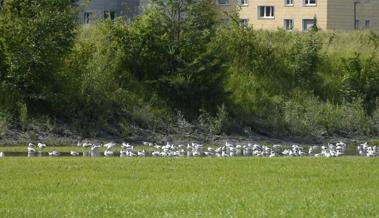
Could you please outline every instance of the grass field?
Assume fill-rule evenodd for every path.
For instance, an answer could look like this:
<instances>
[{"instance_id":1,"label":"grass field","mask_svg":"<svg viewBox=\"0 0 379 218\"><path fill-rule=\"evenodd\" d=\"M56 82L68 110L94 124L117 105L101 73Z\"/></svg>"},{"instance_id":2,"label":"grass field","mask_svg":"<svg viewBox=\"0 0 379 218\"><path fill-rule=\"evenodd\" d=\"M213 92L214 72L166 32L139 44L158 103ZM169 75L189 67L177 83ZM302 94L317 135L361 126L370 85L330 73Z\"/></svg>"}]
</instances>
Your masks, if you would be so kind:
<instances>
[{"instance_id":1,"label":"grass field","mask_svg":"<svg viewBox=\"0 0 379 218\"><path fill-rule=\"evenodd\" d=\"M228 159L208 158L136 158L132 159L108 158L0 158L0 217L379 217L379 158L344 157L335 159L313 158L232 158Z\"/></svg>"}]
</instances>

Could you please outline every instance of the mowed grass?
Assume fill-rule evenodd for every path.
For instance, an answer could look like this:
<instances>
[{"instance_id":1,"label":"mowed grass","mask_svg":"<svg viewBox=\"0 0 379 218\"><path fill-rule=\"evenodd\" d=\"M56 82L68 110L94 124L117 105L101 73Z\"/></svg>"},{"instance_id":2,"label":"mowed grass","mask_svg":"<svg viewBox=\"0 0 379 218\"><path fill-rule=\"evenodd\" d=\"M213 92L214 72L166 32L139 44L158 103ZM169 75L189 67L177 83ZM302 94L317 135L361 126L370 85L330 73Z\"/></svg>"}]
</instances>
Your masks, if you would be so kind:
<instances>
[{"instance_id":1,"label":"mowed grass","mask_svg":"<svg viewBox=\"0 0 379 218\"><path fill-rule=\"evenodd\" d=\"M313 158L228 158L112 158L0 158L0 217L379 217L379 158L343 157L333 159Z\"/></svg>"}]
</instances>

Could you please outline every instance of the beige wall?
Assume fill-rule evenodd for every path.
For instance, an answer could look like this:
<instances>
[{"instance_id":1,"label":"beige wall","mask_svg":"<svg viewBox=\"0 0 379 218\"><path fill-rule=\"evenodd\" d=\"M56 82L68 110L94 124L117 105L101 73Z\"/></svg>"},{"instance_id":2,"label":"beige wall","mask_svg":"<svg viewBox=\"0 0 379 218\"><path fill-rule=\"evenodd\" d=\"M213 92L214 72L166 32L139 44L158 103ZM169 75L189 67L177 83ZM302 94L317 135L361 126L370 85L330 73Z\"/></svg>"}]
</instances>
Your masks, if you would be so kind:
<instances>
[{"instance_id":1,"label":"beige wall","mask_svg":"<svg viewBox=\"0 0 379 218\"><path fill-rule=\"evenodd\" d=\"M330 30L354 30L354 2L359 0L329 0L328 3L328 18L327 16L328 21L327 28ZM370 20L370 29L379 30L379 0L360 0L361 3L358 3L356 10L357 18L360 22L360 28L364 30L365 22L366 20Z\"/></svg>"},{"instance_id":2,"label":"beige wall","mask_svg":"<svg viewBox=\"0 0 379 218\"><path fill-rule=\"evenodd\" d=\"M302 19L313 19L315 15L317 18L318 26L322 29L326 29L326 14L325 12L327 7L326 0L318 0L317 6L303 6L303 0L294 0L294 6L284 6L284 0L250 0L249 5L241 7L240 16L242 18L249 18L249 24L251 24L256 28L269 29L273 29L282 28L284 24L284 19L293 19L294 23L294 30L302 30ZM257 7L262 5L266 6L266 5L270 6L271 5L275 7L275 19L261 19L257 18Z\"/></svg>"},{"instance_id":3,"label":"beige wall","mask_svg":"<svg viewBox=\"0 0 379 218\"><path fill-rule=\"evenodd\" d=\"M315 15L317 18L317 25L322 30L354 30L353 1L360 1L361 3L357 4L357 20L359 18L361 27L364 28L365 22L366 20L370 20L370 29L379 30L379 0L317 0L317 6L304 6L303 4L304 0L294 0L294 6L284 6L284 0L247 0L249 1L247 6L238 6L238 0L229 0L230 4L226 6L218 6L220 11L228 11L239 10L240 18L249 20L249 25L253 25L255 27L253 28L274 30L278 28L283 28L284 23L284 19L293 19L294 23L294 29L301 31L303 28L302 19L313 19ZM260 19L257 15L258 6L262 6L275 6L275 18L271 19Z\"/></svg>"},{"instance_id":4,"label":"beige wall","mask_svg":"<svg viewBox=\"0 0 379 218\"><path fill-rule=\"evenodd\" d=\"M302 30L302 19L313 19L315 15L317 18L318 26L322 29L326 29L326 18L327 0L317 0L317 6L303 6L303 0L294 0L294 5L288 7L284 5L284 0L248 0L249 4L245 6L236 7L236 1L230 3L230 6L218 6L222 10L229 10L237 8L240 8L239 14L241 19L249 19L249 25L253 25L255 28L264 29L269 29L274 30L278 28L283 28L284 23L284 19L293 19L294 23L294 30ZM272 18L264 19L258 18L257 14L258 6L275 6L275 18L271 19Z\"/></svg>"}]
</instances>

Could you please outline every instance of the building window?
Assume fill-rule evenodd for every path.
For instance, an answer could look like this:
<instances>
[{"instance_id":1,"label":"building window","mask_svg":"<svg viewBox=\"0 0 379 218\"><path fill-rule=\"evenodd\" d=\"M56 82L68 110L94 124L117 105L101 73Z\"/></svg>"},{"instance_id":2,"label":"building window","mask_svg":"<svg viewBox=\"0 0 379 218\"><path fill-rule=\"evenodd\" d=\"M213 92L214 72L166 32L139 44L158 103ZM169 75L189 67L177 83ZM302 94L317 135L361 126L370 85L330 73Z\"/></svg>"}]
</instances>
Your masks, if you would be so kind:
<instances>
[{"instance_id":1,"label":"building window","mask_svg":"<svg viewBox=\"0 0 379 218\"><path fill-rule=\"evenodd\" d=\"M366 20L365 23L365 28L370 28L370 20Z\"/></svg>"},{"instance_id":2,"label":"building window","mask_svg":"<svg viewBox=\"0 0 379 218\"><path fill-rule=\"evenodd\" d=\"M85 24L89 24L91 22L92 16L92 12L84 12L84 22Z\"/></svg>"},{"instance_id":3,"label":"building window","mask_svg":"<svg viewBox=\"0 0 379 218\"><path fill-rule=\"evenodd\" d=\"M274 15L274 6L258 6L258 17L261 18L272 18L276 17Z\"/></svg>"},{"instance_id":4,"label":"building window","mask_svg":"<svg viewBox=\"0 0 379 218\"><path fill-rule=\"evenodd\" d=\"M304 5L307 6L315 6L316 4L316 0L304 0Z\"/></svg>"},{"instance_id":5,"label":"building window","mask_svg":"<svg viewBox=\"0 0 379 218\"><path fill-rule=\"evenodd\" d=\"M229 0L217 0L217 4L220 5L229 5Z\"/></svg>"},{"instance_id":6,"label":"building window","mask_svg":"<svg viewBox=\"0 0 379 218\"><path fill-rule=\"evenodd\" d=\"M240 26L244 27L248 27L248 19L243 18L245 19L240 19Z\"/></svg>"},{"instance_id":7,"label":"building window","mask_svg":"<svg viewBox=\"0 0 379 218\"><path fill-rule=\"evenodd\" d=\"M292 30L293 28L293 20L291 19L284 19L284 29L287 30Z\"/></svg>"},{"instance_id":8,"label":"building window","mask_svg":"<svg viewBox=\"0 0 379 218\"><path fill-rule=\"evenodd\" d=\"M114 20L115 16L115 12L113 11L104 11L104 19L107 19Z\"/></svg>"},{"instance_id":9,"label":"building window","mask_svg":"<svg viewBox=\"0 0 379 218\"><path fill-rule=\"evenodd\" d=\"M359 20L355 20L355 29L359 29L360 27L360 21Z\"/></svg>"},{"instance_id":10,"label":"building window","mask_svg":"<svg viewBox=\"0 0 379 218\"><path fill-rule=\"evenodd\" d=\"M303 31L306 31L314 27L315 21L315 19L303 19Z\"/></svg>"},{"instance_id":11,"label":"building window","mask_svg":"<svg viewBox=\"0 0 379 218\"><path fill-rule=\"evenodd\" d=\"M241 6L247 6L248 4L248 0L239 0Z\"/></svg>"},{"instance_id":12,"label":"building window","mask_svg":"<svg viewBox=\"0 0 379 218\"><path fill-rule=\"evenodd\" d=\"M295 0L284 0L284 5L287 6L293 6L294 5L293 1Z\"/></svg>"}]
</instances>

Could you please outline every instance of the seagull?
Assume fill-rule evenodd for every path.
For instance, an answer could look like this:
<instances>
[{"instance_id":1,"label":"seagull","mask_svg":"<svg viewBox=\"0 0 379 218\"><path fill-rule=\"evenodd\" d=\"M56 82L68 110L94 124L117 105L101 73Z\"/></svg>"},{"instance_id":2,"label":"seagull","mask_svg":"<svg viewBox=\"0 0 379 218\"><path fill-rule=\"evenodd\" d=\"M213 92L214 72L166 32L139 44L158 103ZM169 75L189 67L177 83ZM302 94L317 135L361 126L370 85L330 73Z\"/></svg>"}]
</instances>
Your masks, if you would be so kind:
<instances>
[{"instance_id":1,"label":"seagull","mask_svg":"<svg viewBox=\"0 0 379 218\"><path fill-rule=\"evenodd\" d=\"M79 156L79 152L73 151L71 151L70 154L72 156Z\"/></svg>"},{"instance_id":2,"label":"seagull","mask_svg":"<svg viewBox=\"0 0 379 218\"><path fill-rule=\"evenodd\" d=\"M82 144L82 147L85 148L89 148L93 145L90 143L86 142Z\"/></svg>"},{"instance_id":3,"label":"seagull","mask_svg":"<svg viewBox=\"0 0 379 218\"><path fill-rule=\"evenodd\" d=\"M160 153L159 151L154 151L153 153L152 151L152 156L157 157L161 154Z\"/></svg>"},{"instance_id":4,"label":"seagull","mask_svg":"<svg viewBox=\"0 0 379 218\"><path fill-rule=\"evenodd\" d=\"M140 152L137 152L137 155L140 157L145 157L145 151L144 150Z\"/></svg>"},{"instance_id":5,"label":"seagull","mask_svg":"<svg viewBox=\"0 0 379 218\"><path fill-rule=\"evenodd\" d=\"M271 158L271 157L275 157L276 156L275 152L270 152L272 153L268 156Z\"/></svg>"},{"instance_id":6,"label":"seagull","mask_svg":"<svg viewBox=\"0 0 379 218\"><path fill-rule=\"evenodd\" d=\"M91 148L91 151L96 152L101 146L97 144L93 144Z\"/></svg>"},{"instance_id":7,"label":"seagull","mask_svg":"<svg viewBox=\"0 0 379 218\"><path fill-rule=\"evenodd\" d=\"M128 143L124 143L124 141L121 146L121 149L127 149L131 147L132 146Z\"/></svg>"},{"instance_id":8,"label":"seagull","mask_svg":"<svg viewBox=\"0 0 379 218\"><path fill-rule=\"evenodd\" d=\"M224 157L229 157L229 155L224 151L223 150L221 156Z\"/></svg>"},{"instance_id":9,"label":"seagull","mask_svg":"<svg viewBox=\"0 0 379 218\"><path fill-rule=\"evenodd\" d=\"M28 148L28 153L34 153L35 152L35 148L33 147L28 147L27 150Z\"/></svg>"},{"instance_id":10,"label":"seagull","mask_svg":"<svg viewBox=\"0 0 379 218\"><path fill-rule=\"evenodd\" d=\"M55 156L60 156L60 152L58 151L51 151L53 152L48 152L48 155L50 156L57 157Z\"/></svg>"},{"instance_id":11,"label":"seagull","mask_svg":"<svg viewBox=\"0 0 379 218\"><path fill-rule=\"evenodd\" d=\"M33 143L29 143L28 146L27 150L28 148L28 153L34 153L35 151L35 147L36 147Z\"/></svg>"},{"instance_id":12,"label":"seagull","mask_svg":"<svg viewBox=\"0 0 379 218\"><path fill-rule=\"evenodd\" d=\"M108 150L114 149L113 148L117 145L113 142L108 143L104 144L104 147Z\"/></svg>"},{"instance_id":13,"label":"seagull","mask_svg":"<svg viewBox=\"0 0 379 218\"><path fill-rule=\"evenodd\" d=\"M120 153L120 157L122 158L127 156L127 151L125 151L121 150Z\"/></svg>"},{"instance_id":14,"label":"seagull","mask_svg":"<svg viewBox=\"0 0 379 218\"><path fill-rule=\"evenodd\" d=\"M38 146L42 151L45 147L46 149L46 144L40 143L38 143Z\"/></svg>"},{"instance_id":15,"label":"seagull","mask_svg":"<svg viewBox=\"0 0 379 218\"><path fill-rule=\"evenodd\" d=\"M109 150L105 150L107 151L104 151L104 156L106 157L110 157L114 156L114 152Z\"/></svg>"}]
</instances>

